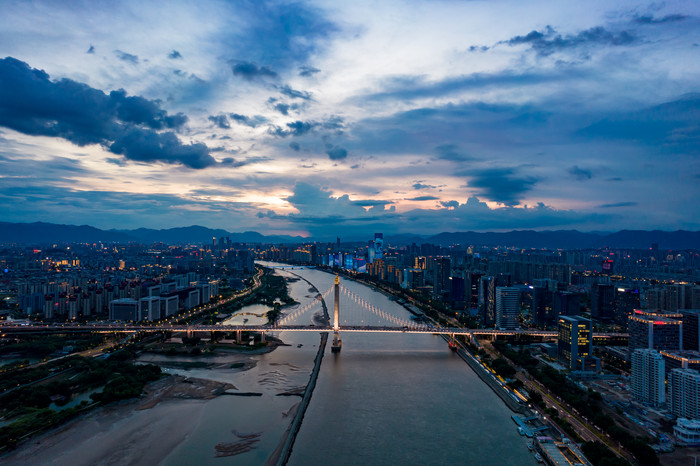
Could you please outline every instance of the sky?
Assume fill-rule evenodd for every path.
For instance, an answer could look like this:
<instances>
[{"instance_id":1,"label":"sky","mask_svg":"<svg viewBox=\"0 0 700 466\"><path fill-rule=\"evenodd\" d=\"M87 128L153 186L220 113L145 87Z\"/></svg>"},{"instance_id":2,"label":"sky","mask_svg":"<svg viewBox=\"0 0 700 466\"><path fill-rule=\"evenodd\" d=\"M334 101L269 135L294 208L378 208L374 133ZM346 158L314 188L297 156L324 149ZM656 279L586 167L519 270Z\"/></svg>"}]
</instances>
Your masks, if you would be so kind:
<instances>
[{"instance_id":1,"label":"sky","mask_svg":"<svg viewBox=\"0 0 700 466\"><path fill-rule=\"evenodd\" d=\"M571 230L614 231L625 229L700 230L700 2L584 1L309 1L161 1L4 1L0 42L0 213L3 221L85 224L107 229L170 228L196 224L236 232L331 237L372 237L374 232L428 235L445 231Z\"/></svg>"}]
</instances>

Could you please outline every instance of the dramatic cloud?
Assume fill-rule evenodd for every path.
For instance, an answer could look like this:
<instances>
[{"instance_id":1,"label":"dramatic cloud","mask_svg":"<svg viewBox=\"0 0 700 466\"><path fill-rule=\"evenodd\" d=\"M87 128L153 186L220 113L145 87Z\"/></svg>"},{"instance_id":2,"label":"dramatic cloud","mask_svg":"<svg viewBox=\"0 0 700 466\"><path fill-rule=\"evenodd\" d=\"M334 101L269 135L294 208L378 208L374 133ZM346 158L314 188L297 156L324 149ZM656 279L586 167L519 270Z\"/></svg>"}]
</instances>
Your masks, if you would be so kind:
<instances>
[{"instance_id":1,"label":"dramatic cloud","mask_svg":"<svg viewBox=\"0 0 700 466\"><path fill-rule=\"evenodd\" d=\"M268 78L274 79L278 78L278 74L265 66L259 66L253 63L247 62L240 62L232 65L232 70L234 75L248 81L256 81Z\"/></svg>"},{"instance_id":2,"label":"dramatic cloud","mask_svg":"<svg viewBox=\"0 0 700 466\"><path fill-rule=\"evenodd\" d=\"M311 100L311 93L303 91L296 90L287 85L285 85L280 88L280 91L282 94L291 98L296 98L306 100Z\"/></svg>"},{"instance_id":3,"label":"dramatic cloud","mask_svg":"<svg viewBox=\"0 0 700 466\"><path fill-rule=\"evenodd\" d=\"M348 154L347 150L341 147L328 144L326 146L326 153L331 160L341 160L346 158Z\"/></svg>"},{"instance_id":4,"label":"dramatic cloud","mask_svg":"<svg viewBox=\"0 0 700 466\"><path fill-rule=\"evenodd\" d=\"M680 14L671 14L658 18L656 18L650 15L636 16L634 17L634 21L640 24L660 24L677 22L685 20L689 18L688 16Z\"/></svg>"},{"instance_id":5,"label":"dramatic cloud","mask_svg":"<svg viewBox=\"0 0 700 466\"><path fill-rule=\"evenodd\" d=\"M470 188L477 188L477 192L490 200L510 206L518 205L524 193L530 190L537 181L535 177L520 176L516 174L516 170L512 168L491 168L493 169L476 170L466 173L470 178L468 184Z\"/></svg>"},{"instance_id":6,"label":"dramatic cloud","mask_svg":"<svg viewBox=\"0 0 700 466\"><path fill-rule=\"evenodd\" d=\"M581 168L577 166L573 166L568 170L569 174L570 174L580 181L588 180L592 178L592 173L590 170Z\"/></svg>"},{"instance_id":7,"label":"dramatic cloud","mask_svg":"<svg viewBox=\"0 0 700 466\"><path fill-rule=\"evenodd\" d=\"M212 115L208 117L208 120L213 122L218 128L223 129L230 129L230 124L228 119L227 116L222 114L223 115L215 115L217 116Z\"/></svg>"},{"instance_id":8,"label":"dramatic cloud","mask_svg":"<svg viewBox=\"0 0 700 466\"><path fill-rule=\"evenodd\" d=\"M297 152L300 151L301 147L298 143L293 141L294 142L290 142L289 147L293 150Z\"/></svg>"},{"instance_id":9,"label":"dramatic cloud","mask_svg":"<svg viewBox=\"0 0 700 466\"><path fill-rule=\"evenodd\" d=\"M269 132L274 135L282 137L293 136L300 136L305 134L312 130L314 127L318 126L318 123L311 121L307 122L301 121L294 121L285 125L289 129L285 129L278 127L271 128Z\"/></svg>"},{"instance_id":10,"label":"dramatic cloud","mask_svg":"<svg viewBox=\"0 0 700 466\"><path fill-rule=\"evenodd\" d=\"M123 61L133 64L138 64L139 60L138 56L128 53L124 52L120 50L115 50L114 52L117 57L118 58Z\"/></svg>"},{"instance_id":11,"label":"dramatic cloud","mask_svg":"<svg viewBox=\"0 0 700 466\"><path fill-rule=\"evenodd\" d=\"M448 208L455 208L459 206L459 202L455 200L451 200L449 201L440 201L440 203L443 207Z\"/></svg>"},{"instance_id":12,"label":"dramatic cloud","mask_svg":"<svg viewBox=\"0 0 700 466\"><path fill-rule=\"evenodd\" d=\"M262 116L258 115L251 117L244 115L233 113L229 114L229 116L232 120L240 124L251 127L256 127L260 125L268 122L267 118Z\"/></svg>"},{"instance_id":13,"label":"dramatic cloud","mask_svg":"<svg viewBox=\"0 0 700 466\"><path fill-rule=\"evenodd\" d=\"M179 51L175 50L173 50L168 54L168 58L171 59L181 59L182 57L182 56Z\"/></svg>"},{"instance_id":14,"label":"dramatic cloud","mask_svg":"<svg viewBox=\"0 0 700 466\"><path fill-rule=\"evenodd\" d=\"M435 196L431 196L427 195L425 196L421 196L410 198L405 199L405 200L412 201L426 201L439 200L439 198Z\"/></svg>"},{"instance_id":15,"label":"dramatic cloud","mask_svg":"<svg viewBox=\"0 0 700 466\"><path fill-rule=\"evenodd\" d=\"M154 161L183 164L192 168L203 168L215 163L204 144L182 145L173 132L160 133L155 130L180 128L187 120L183 114L170 115L154 102L138 96L127 96L124 90L112 91L108 96L101 91L68 79L52 82L45 72L31 68L24 62L8 57L0 61L0 125L30 135L60 137L78 145L99 144L129 159L145 162ZM144 144L143 148L135 147L140 143ZM146 148L153 151L149 155Z\"/></svg>"},{"instance_id":16,"label":"dramatic cloud","mask_svg":"<svg viewBox=\"0 0 700 466\"><path fill-rule=\"evenodd\" d=\"M424 184L420 182L417 182L411 186L416 190L429 189L433 189L437 187L435 186Z\"/></svg>"},{"instance_id":17,"label":"dramatic cloud","mask_svg":"<svg viewBox=\"0 0 700 466\"><path fill-rule=\"evenodd\" d=\"M317 73L318 73L322 70L312 67L308 66L303 66L299 68L299 76L306 77L310 77Z\"/></svg>"},{"instance_id":18,"label":"dramatic cloud","mask_svg":"<svg viewBox=\"0 0 700 466\"><path fill-rule=\"evenodd\" d=\"M632 44L637 40L633 33L628 31L612 32L603 27L594 27L580 32L576 34L562 35L558 33L551 26L547 26L543 31L538 31L534 30L524 36L516 36L503 42L510 46L525 44L529 46L540 55L549 55L560 50L578 47L590 44L599 45L620 46Z\"/></svg>"}]
</instances>

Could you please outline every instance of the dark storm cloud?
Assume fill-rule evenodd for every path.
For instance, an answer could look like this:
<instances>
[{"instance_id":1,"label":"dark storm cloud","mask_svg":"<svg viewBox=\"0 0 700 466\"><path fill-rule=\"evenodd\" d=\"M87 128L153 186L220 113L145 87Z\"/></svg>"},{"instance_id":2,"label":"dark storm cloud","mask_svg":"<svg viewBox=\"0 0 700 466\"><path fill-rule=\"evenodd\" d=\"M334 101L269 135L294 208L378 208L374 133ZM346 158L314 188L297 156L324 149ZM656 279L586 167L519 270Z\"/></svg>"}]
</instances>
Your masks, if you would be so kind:
<instances>
[{"instance_id":1,"label":"dark storm cloud","mask_svg":"<svg viewBox=\"0 0 700 466\"><path fill-rule=\"evenodd\" d=\"M93 45L92 44L88 47L90 48L85 52L88 54L93 54L95 53L95 49Z\"/></svg>"},{"instance_id":2,"label":"dark storm cloud","mask_svg":"<svg viewBox=\"0 0 700 466\"><path fill-rule=\"evenodd\" d=\"M632 207L638 205L638 203L636 202L617 202L619 203L604 204L597 206L600 208L609 208L628 207Z\"/></svg>"},{"instance_id":3,"label":"dark storm cloud","mask_svg":"<svg viewBox=\"0 0 700 466\"><path fill-rule=\"evenodd\" d=\"M230 124L228 119L226 115L220 114L222 115L212 115L208 117L208 120L213 122L218 128L223 129L230 129Z\"/></svg>"},{"instance_id":4,"label":"dark storm cloud","mask_svg":"<svg viewBox=\"0 0 700 466\"><path fill-rule=\"evenodd\" d=\"M341 147L328 144L326 146L326 153L331 160L341 160L346 158L348 154L347 150Z\"/></svg>"},{"instance_id":5,"label":"dark storm cloud","mask_svg":"<svg viewBox=\"0 0 700 466\"><path fill-rule=\"evenodd\" d=\"M0 125L30 135L60 137L78 145L99 144L111 151L127 158L144 162L155 161L170 163L180 163L191 168L202 168L215 163L204 144L182 145L173 132L160 133L155 130L179 129L187 120L183 114L170 115L155 102L138 96L127 96L124 90L113 91L108 95L85 84L67 79L52 82L44 71L31 68L24 62L8 57L0 61ZM144 148L135 147L144 143Z\"/></svg>"},{"instance_id":6,"label":"dark storm cloud","mask_svg":"<svg viewBox=\"0 0 700 466\"><path fill-rule=\"evenodd\" d=\"M120 60L134 64L138 64L139 60L138 56L124 52L120 50L115 50L114 52L115 54Z\"/></svg>"},{"instance_id":7,"label":"dark storm cloud","mask_svg":"<svg viewBox=\"0 0 700 466\"><path fill-rule=\"evenodd\" d=\"M229 114L229 116L232 120L240 124L251 127L256 127L269 121L265 117L258 115L251 117L244 115L233 113Z\"/></svg>"},{"instance_id":8,"label":"dark storm cloud","mask_svg":"<svg viewBox=\"0 0 700 466\"><path fill-rule=\"evenodd\" d=\"M331 36L338 32L339 28L327 19L323 11L310 5L295 2L291 3L271 1L245 1L241 2L232 2L229 7L233 17L244 17L246 26L240 33L232 34L228 40L230 49L237 49L244 54L244 60L267 64L277 70L297 70L302 63L308 63L309 57L322 50L330 41Z\"/></svg>"},{"instance_id":9,"label":"dark storm cloud","mask_svg":"<svg viewBox=\"0 0 700 466\"><path fill-rule=\"evenodd\" d=\"M300 136L306 134L318 125L318 123L311 121L294 121L285 125L289 129L284 129L280 127L274 127L270 128L269 133L273 135L282 137L293 136Z\"/></svg>"},{"instance_id":10,"label":"dark storm cloud","mask_svg":"<svg viewBox=\"0 0 700 466\"><path fill-rule=\"evenodd\" d=\"M320 72L322 70L313 67L307 66L301 66L299 69L299 76L306 77L310 77Z\"/></svg>"},{"instance_id":11,"label":"dark storm cloud","mask_svg":"<svg viewBox=\"0 0 700 466\"><path fill-rule=\"evenodd\" d=\"M350 202L354 205L365 207L370 207L390 205L394 203L393 201L383 200L353 200Z\"/></svg>"},{"instance_id":12,"label":"dark storm cloud","mask_svg":"<svg viewBox=\"0 0 700 466\"><path fill-rule=\"evenodd\" d=\"M410 201L426 201L439 200L439 197L427 195L425 196L421 196L410 198L405 199L405 200Z\"/></svg>"},{"instance_id":13,"label":"dark storm cloud","mask_svg":"<svg viewBox=\"0 0 700 466\"><path fill-rule=\"evenodd\" d=\"M466 155L460 151L458 146L453 144L444 144L436 147L436 151L438 159L453 161L460 161L471 160L472 158Z\"/></svg>"},{"instance_id":14,"label":"dark storm cloud","mask_svg":"<svg viewBox=\"0 0 700 466\"><path fill-rule=\"evenodd\" d=\"M242 78L248 81L255 81L262 80L266 78L277 79L278 75L276 72L265 66L258 66L257 64L249 62L240 62L232 65L232 71L234 75Z\"/></svg>"},{"instance_id":15,"label":"dark storm cloud","mask_svg":"<svg viewBox=\"0 0 700 466\"><path fill-rule=\"evenodd\" d=\"M291 107L289 104L279 103L273 106L274 109L283 115L287 116L289 115L289 111Z\"/></svg>"},{"instance_id":16,"label":"dark storm cloud","mask_svg":"<svg viewBox=\"0 0 700 466\"><path fill-rule=\"evenodd\" d=\"M581 168L577 166L573 166L567 171L578 180L581 181L587 180L592 178L592 173L590 170Z\"/></svg>"},{"instance_id":17,"label":"dark storm cloud","mask_svg":"<svg viewBox=\"0 0 700 466\"><path fill-rule=\"evenodd\" d=\"M612 32L603 27L599 26L584 30L574 34L560 35L552 26L548 26L542 31L538 31L534 30L524 36L516 36L505 41L501 42L510 46L525 44L529 46L540 55L549 55L557 51L567 49L584 46L591 44L597 45L618 46L628 45L638 41L633 33L629 31Z\"/></svg>"},{"instance_id":18,"label":"dark storm cloud","mask_svg":"<svg viewBox=\"0 0 700 466\"><path fill-rule=\"evenodd\" d=\"M480 195L481 195L492 201L498 202L510 206L518 205L524 194L532 188L537 182L537 178L528 176L522 176L517 174L515 168L491 168L489 169L476 170L460 173L469 177L468 185L473 188L477 188Z\"/></svg>"},{"instance_id":19,"label":"dark storm cloud","mask_svg":"<svg viewBox=\"0 0 700 466\"><path fill-rule=\"evenodd\" d=\"M586 138L597 139L630 140L647 145L656 147L665 152L671 151L675 153L679 151L696 154L700 152L700 121L698 117L700 113L700 94L688 94L677 100L633 112L614 114L609 117L598 121L578 131L578 135Z\"/></svg>"},{"instance_id":20,"label":"dark storm cloud","mask_svg":"<svg viewBox=\"0 0 700 466\"><path fill-rule=\"evenodd\" d=\"M690 17L685 15L679 14L671 14L658 18L656 18L650 15L636 16L633 19L634 22L641 24L660 24L677 22L685 20Z\"/></svg>"},{"instance_id":21,"label":"dark storm cloud","mask_svg":"<svg viewBox=\"0 0 700 466\"><path fill-rule=\"evenodd\" d=\"M297 152L300 151L301 148L299 144L298 143L293 141L294 142L290 142L289 147L293 150Z\"/></svg>"},{"instance_id":22,"label":"dark storm cloud","mask_svg":"<svg viewBox=\"0 0 700 466\"><path fill-rule=\"evenodd\" d=\"M215 161L211 156L206 145L198 143L183 145L173 132L158 133L134 127L123 132L109 148L111 152L124 155L128 159L141 162L152 162L179 163L191 168L200 169L213 165Z\"/></svg>"},{"instance_id":23,"label":"dark storm cloud","mask_svg":"<svg viewBox=\"0 0 700 466\"><path fill-rule=\"evenodd\" d=\"M173 50L168 54L168 58L171 59L181 59L182 57L182 56L179 51L175 50Z\"/></svg>"},{"instance_id":24,"label":"dark storm cloud","mask_svg":"<svg viewBox=\"0 0 700 466\"><path fill-rule=\"evenodd\" d=\"M455 208L459 206L459 202L455 200L451 200L449 201L440 201L440 203L443 207L448 208Z\"/></svg>"},{"instance_id":25,"label":"dark storm cloud","mask_svg":"<svg viewBox=\"0 0 700 466\"><path fill-rule=\"evenodd\" d=\"M306 100L311 100L311 93L303 91L296 90L287 85L285 85L280 87L280 93L291 98L296 98Z\"/></svg>"}]
</instances>

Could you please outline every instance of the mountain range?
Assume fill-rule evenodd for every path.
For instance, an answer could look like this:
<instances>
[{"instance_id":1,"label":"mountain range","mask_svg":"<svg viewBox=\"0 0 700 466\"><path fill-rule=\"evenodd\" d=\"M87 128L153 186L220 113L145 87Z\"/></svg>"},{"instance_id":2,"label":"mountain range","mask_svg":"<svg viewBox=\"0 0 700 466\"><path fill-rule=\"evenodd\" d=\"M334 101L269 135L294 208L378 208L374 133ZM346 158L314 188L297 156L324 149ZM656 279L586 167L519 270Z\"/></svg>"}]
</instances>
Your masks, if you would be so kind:
<instances>
[{"instance_id":1,"label":"mountain range","mask_svg":"<svg viewBox=\"0 0 700 466\"><path fill-rule=\"evenodd\" d=\"M429 243L447 246L458 244L480 246L509 246L527 248L580 249L608 247L615 248L648 249L655 243L662 249L700 249L700 231L665 231L623 230L616 232L581 232L574 230L544 231L518 230L507 232L445 232L431 236L406 234L400 235L387 235L384 240L388 244L399 246L414 243L418 244ZM39 222L33 223L20 223L0 222L0 243L11 244L38 245L79 242L127 243L132 242L148 244L158 242L172 244L195 243L210 243L213 238L229 237L232 242L247 243L297 243L314 241L314 239L298 236L272 235L268 236L252 231L234 233L221 229L213 229L196 225L192 226L157 230L144 228L129 230L103 230L87 225L65 225ZM369 232L366 238L343 238L343 242L356 241L361 243L373 238L374 232Z\"/></svg>"}]
</instances>

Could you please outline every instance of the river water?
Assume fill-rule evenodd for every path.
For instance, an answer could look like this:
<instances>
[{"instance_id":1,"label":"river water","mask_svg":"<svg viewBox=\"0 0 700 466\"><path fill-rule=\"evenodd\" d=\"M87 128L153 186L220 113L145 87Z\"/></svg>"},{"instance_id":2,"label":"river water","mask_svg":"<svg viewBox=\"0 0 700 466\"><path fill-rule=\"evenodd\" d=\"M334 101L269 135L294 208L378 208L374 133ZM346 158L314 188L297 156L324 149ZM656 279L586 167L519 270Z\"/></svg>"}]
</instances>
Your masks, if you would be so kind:
<instances>
[{"instance_id":1,"label":"river water","mask_svg":"<svg viewBox=\"0 0 700 466\"><path fill-rule=\"evenodd\" d=\"M450 351L443 339L430 335L342 333L342 353L333 354L328 344L315 389L292 451L289 465L339 464L430 464L529 465L537 464L510 417L511 412L465 363ZM211 400L170 400L152 409L82 421L63 429L54 446L33 446L34 450L7 463L31 462L45 464L86 464L85 445L90 445L92 462L112 463L115 448L129 449L129 464L200 465L216 464L262 465L282 442L300 397L277 395L307 384L321 337L315 332L282 332L275 335L291 346L281 346L269 353L175 358L182 363L204 361L212 364L206 368L165 368L166 372L231 383L241 391L262 393L257 397L221 396ZM289 293L300 305L283 310L288 315L314 301L316 293L305 279L323 293L333 285L334 276L316 269L297 269L277 273L295 281L289 283ZM398 318L409 320L411 316L404 308L369 287L341 278L341 285L365 301ZM341 296L341 325L346 324L379 325L388 323ZM250 452L217 459L215 446L240 441L239 435L256 435ZM320 305L286 323L306 326L318 321ZM235 369L231 362L255 363L250 370ZM330 293L325 300L332 318L334 296ZM263 313L265 308L244 309L240 312ZM247 314L248 324L257 324L257 317ZM159 357L144 355L145 363ZM160 445L172 437L171 445ZM93 432L92 425L104 426Z\"/></svg>"}]
</instances>

